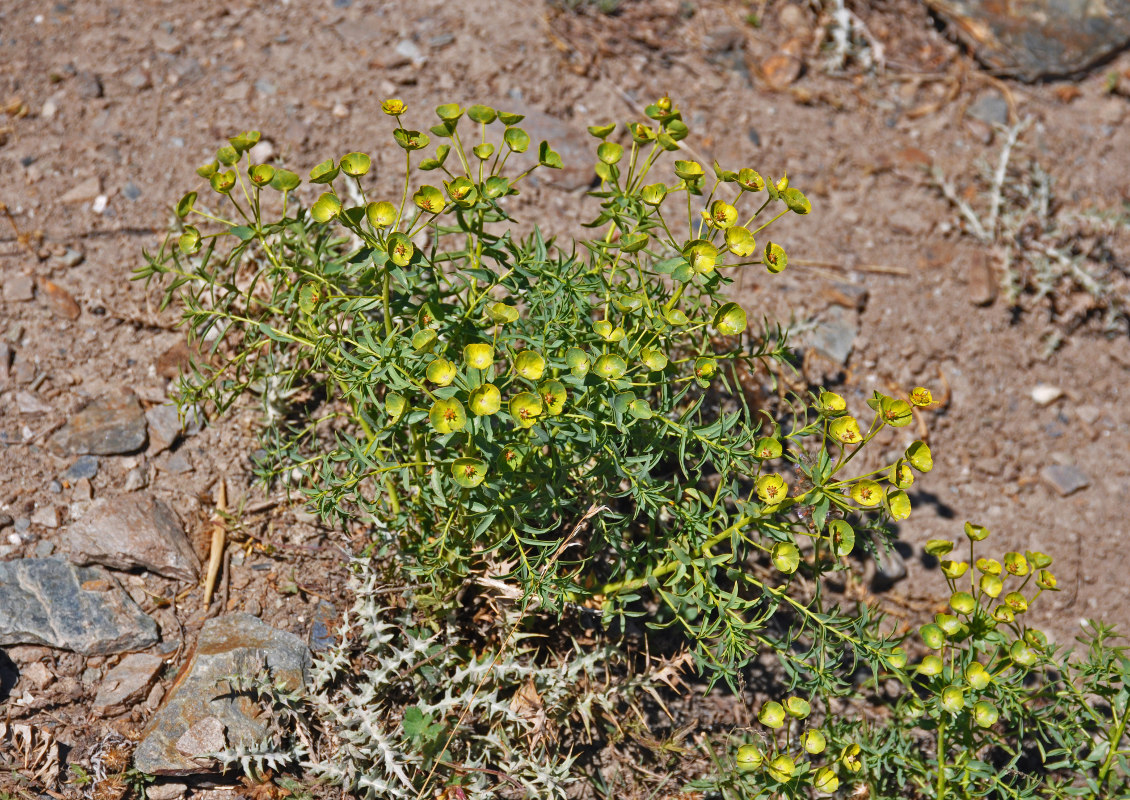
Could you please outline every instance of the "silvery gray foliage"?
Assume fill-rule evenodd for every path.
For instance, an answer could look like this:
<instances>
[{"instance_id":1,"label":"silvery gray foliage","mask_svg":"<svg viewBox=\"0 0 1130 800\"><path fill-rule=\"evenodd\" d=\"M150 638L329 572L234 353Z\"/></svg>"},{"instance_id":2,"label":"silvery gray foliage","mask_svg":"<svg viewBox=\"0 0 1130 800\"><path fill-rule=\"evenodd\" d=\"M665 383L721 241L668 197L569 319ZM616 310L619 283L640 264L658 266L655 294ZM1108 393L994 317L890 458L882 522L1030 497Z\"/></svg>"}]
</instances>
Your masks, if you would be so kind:
<instances>
[{"instance_id":1,"label":"silvery gray foliage","mask_svg":"<svg viewBox=\"0 0 1130 800\"><path fill-rule=\"evenodd\" d=\"M452 627L416 628L410 612L386 607L387 590L370 561L356 560L351 587L356 600L342 622L340 643L316 656L307 686L300 692L289 692L264 675L232 681L234 687L264 703L273 713L274 725L264 742L218 754L222 761L254 776L269 771L298 773L336 785L355 795L373 799L416 795L438 761L432 789L458 779L469 798L565 798L568 786L575 781L575 748L600 736L602 722L612 726L630 710L642 719L636 701L641 691L655 694L657 679L651 675L632 675L622 667L623 655L610 645L575 651L560 657L533 661L533 648L521 642L529 636L516 632L500 658L495 651L476 652ZM405 725L406 712L423 721L427 734ZM497 624L511 630L520 612L516 608Z\"/></svg>"}]
</instances>

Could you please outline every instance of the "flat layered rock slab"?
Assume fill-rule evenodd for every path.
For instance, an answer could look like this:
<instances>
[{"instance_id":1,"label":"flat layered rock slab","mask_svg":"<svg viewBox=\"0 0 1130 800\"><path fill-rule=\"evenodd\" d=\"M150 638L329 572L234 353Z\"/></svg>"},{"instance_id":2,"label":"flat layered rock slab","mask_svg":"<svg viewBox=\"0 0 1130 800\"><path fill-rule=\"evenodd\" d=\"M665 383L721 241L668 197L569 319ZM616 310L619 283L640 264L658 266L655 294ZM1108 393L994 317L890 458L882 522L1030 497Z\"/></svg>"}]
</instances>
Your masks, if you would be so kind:
<instances>
[{"instance_id":1,"label":"flat layered rock slab","mask_svg":"<svg viewBox=\"0 0 1130 800\"><path fill-rule=\"evenodd\" d=\"M1086 70L1130 45L1130 0L925 0L927 6L952 25L981 62L998 73L1028 81L1072 75Z\"/></svg>"},{"instance_id":2,"label":"flat layered rock slab","mask_svg":"<svg viewBox=\"0 0 1130 800\"><path fill-rule=\"evenodd\" d=\"M146 493L133 493L122 496L95 500L80 520L70 526L63 535L62 545L78 563L97 563L119 570L144 569L177 580L192 582L199 578L200 564L186 536L181 522L167 505Z\"/></svg>"},{"instance_id":3,"label":"flat layered rock slab","mask_svg":"<svg viewBox=\"0 0 1130 800\"><path fill-rule=\"evenodd\" d=\"M51 445L59 452L72 455L115 455L137 452L147 444L147 424L145 415L137 398L132 395L104 397L93 401L75 415L51 437Z\"/></svg>"},{"instance_id":4,"label":"flat layered rock slab","mask_svg":"<svg viewBox=\"0 0 1130 800\"><path fill-rule=\"evenodd\" d=\"M232 691L226 679L233 675L253 677L267 671L273 683L280 683L293 690L305 685L311 661L310 651L299 636L270 627L250 614L236 613L209 620L201 630L193 656L170 691L166 702L150 722L134 755L134 766L142 772L154 775L183 776L216 772L219 766L205 754L239 744L252 744L262 738L270 721L259 706L248 697Z\"/></svg>"},{"instance_id":5,"label":"flat layered rock slab","mask_svg":"<svg viewBox=\"0 0 1130 800\"><path fill-rule=\"evenodd\" d=\"M143 612L110 574L99 568L78 567L60 557L21 559L0 563L0 646L20 644L42 645L76 652L88 656L105 655L146 648L158 642L158 629L155 621Z\"/></svg>"}]
</instances>

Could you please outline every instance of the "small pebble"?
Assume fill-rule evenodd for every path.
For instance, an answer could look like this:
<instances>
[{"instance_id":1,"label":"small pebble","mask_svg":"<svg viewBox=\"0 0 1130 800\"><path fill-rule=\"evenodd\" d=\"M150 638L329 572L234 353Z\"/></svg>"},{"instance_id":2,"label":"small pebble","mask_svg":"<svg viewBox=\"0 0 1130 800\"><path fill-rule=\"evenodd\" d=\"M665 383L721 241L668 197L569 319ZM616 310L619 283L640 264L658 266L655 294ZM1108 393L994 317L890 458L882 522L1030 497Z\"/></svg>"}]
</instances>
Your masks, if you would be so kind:
<instances>
[{"instance_id":1,"label":"small pebble","mask_svg":"<svg viewBox=\"0 0 1130 800\"><path fill-rule=\"evenodd\" d=\"M129 201L134 201L141 197L142 192L136 185L131 182L127 182L122 189L122 193Z\"/></svg>"},{"instance_id":2,"label":"small pebble","mask_svg":"<svg viewBox=\"0 0 1130 800\"><path fill-rule=\"evenodd\" d=\"M1041 407L1049 405L1063 396L1063 390L1057 387L1044 384L1039 384L1031 390L1031 397L1034 402Z\"/></svg>"},{"instance_id":3,"label":"small pebble","mask_svg":"<svg viewBox=\"0 0 1130 800\"><path fill-rule=\"evenodd\" d=\"M48 491L54 494L61 494L63 490L63 486L60 482L56 480L52 480L48 486Z\"/></svg>"},{"instance_id":4,"label":"small pebble","mask_svg":"<svg viewBox=\"0 0 1130 800\"><path fill-rule=\"evenodd\" d=\"M92 479L98 474L100 463L97 456L85 455L80 457L68 468L63 477L71 481L76 481L82 479Z\"/></svg>"},{"instance_id":5,"label":"small pebble","mask_svg":"<svg viewBox=\"0 0 1130 800\"><path fill-rule=\"evenodd\" d=\"M24 517L15 519L14 528L17 533L22 533L28 530L31 524L31 519ZM16 539L16 541L12 543L16 544L20 543L21 539L17 536L13 535Z\"/></svg>"},{"instance_id":6,"label":"small pebble","mask_svg":"<svg viewBox=\"0 0 1130 800\"><path fill-rule=\"evenodd\" d=\"M1045 467L1040 474L1041 478L1061 496L1065 497L1090 486L1090 478L1082 470L1072 465L1064 465L1056 464Z\"/></svg>"}]
</instances>

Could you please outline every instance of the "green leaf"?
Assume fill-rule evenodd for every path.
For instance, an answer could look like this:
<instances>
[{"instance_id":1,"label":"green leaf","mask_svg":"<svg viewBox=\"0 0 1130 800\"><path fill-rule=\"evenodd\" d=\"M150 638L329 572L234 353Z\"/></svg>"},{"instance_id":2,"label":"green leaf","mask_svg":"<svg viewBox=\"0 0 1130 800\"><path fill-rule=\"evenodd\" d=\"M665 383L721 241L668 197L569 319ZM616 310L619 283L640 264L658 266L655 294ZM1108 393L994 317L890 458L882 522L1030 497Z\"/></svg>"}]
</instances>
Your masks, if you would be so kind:
<instances>
[{"instance_id":1,"label":"green leaf","mask_svg":"<svg viewBox=\"0 0 1130 800\"><path fill-rule=\"evenodd\" d=\"M467 109L467 115L469 119L481 124L489 124L495 120L498 115L496 110L488 106L476 104Z\"/></svg>"},{"instance_id":2,"label":"green leaf","mask_svg":"<svg viewBox=\"0 0 1130 800\"><path fill-rule=\"evenodd\" d=\"M339 170L331 158L313 167L310 173L310 178L311 182L319 184L327 184L332 182L337 176Z\"/></svg>"},{"instance_id":3,"label":"green leaf","mask_svg":"<svg viewBox=\"0 0 1130 800\"><path fill-rule=\"evenodd\" d=\"M255 230L248 226L232 226L228 231L242 241L247 241L255 237Z\"/></svg>"},{"instance_id":4,"label":"green leaf","mask_svg":"<svg viewBox=\"0 0 1130 800\"><path fill-rule=\"evenodd\" d=\"M525 152L528 148L531 142L529 135L521 128L511 127L506 130L503 137L504 141L510 150L519 153Z\"/></svg>"},{"instance_id":5,"label":"green leaf","mask_svg":"<svg viewBox=\"0 0 1130 800\"><path fill-rule=\"evenodd\" d=\"M590 134L599 139L604 139L613 132L616 126L614 122L609 124L596 126L589 126L587 129Z\"/></svg>"},{"instance_id":6,"label":"green leaf","mask_svg":"<svg viewBox=\"0 0 1130 800\"><path fill-rule=\"evenodd\" d=\"M511 126L516 125L525 119L525 115L509 112L499 112L498 117L503 124L507 126Z\"/></svg>"},{"instance_id":7,"label":"green leaf","mask_svg":"<svg viewBox=\"0 0 1130 800\"><path fill-rule=\"evenodd\" d=\"M560 155L550 148L548 142L543 141L539 146L539 153L538 158L540 164L549 168L558 169L563 169L563 164Z\"/></svg>"},{"instance_id":8,"label":"green leaf","mask_svg":"<svg viewBox=\"0 0 1130 800\"><path fill-rule=\"evenodd\" d=\"M270 186L277 191L290 191L298 187L301 183L301 179L296 173L283 169L276 169L275 173L271 181Z\"/></svg>"},{"instance_id":9,"label":"green leaf","mask_svg":"<svg viewBox=\"0 0 1130 800\"><path fill-rule=\"evenodd\" d=\"M408 130L399 128L394 131L394 139L401 148L407 151L413 151L422 149L428 146L430 140L427 135L418 131Z\"/></svg>"},{"instance_id":10,"label":"green leaf","mask_svg":"<svg viewBox=\"0 0 1130 800\"><path fill-rule=\"evenodd\" d=\"M183 196L176 206L176 215L180 218L185 218L192 210L198 195L196 191L192 191Z\"/></svg>"}]
</instances>

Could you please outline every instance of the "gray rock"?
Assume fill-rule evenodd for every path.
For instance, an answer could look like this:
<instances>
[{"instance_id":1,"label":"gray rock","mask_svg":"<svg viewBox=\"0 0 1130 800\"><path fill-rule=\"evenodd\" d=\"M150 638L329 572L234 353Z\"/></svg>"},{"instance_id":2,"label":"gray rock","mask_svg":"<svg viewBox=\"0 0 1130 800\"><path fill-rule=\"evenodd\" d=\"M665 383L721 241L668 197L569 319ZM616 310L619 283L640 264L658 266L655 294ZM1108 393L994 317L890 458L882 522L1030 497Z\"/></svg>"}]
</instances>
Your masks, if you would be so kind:
<instances>
[{"instance_id":1,"label":"gray rock","mask_svg":"<svg viewBox=\"0 0 1130 800\"><path fill-rule=\"evenodd\" d=\"M63 477L72 482L84 479L92 479L97 476L100 465L99 459L95 456L85 455L80 457L68 468Z\"/></svg>"},{"instance_id":2,"label":"gray rock","mask_svg":"<svg viewBox=\"0 0 1130 800\"><path fill-rule=\"evenodd\" d=\"M157 626L154 620L142 612L108 573L101 569L78 567L58 557L43 559L23 559L0 563L0 646L19 644L35 644L75 651L84 655L102 655L147 648L158 640Z\"/></svg>"},{"instance_id":3,"label":"gray rock","mask_svg":"<svg viewBox=\"0 0 1130 800\"><path fill-rule=\"evenodd\" d=\"M981 94L969 108L967 114L971 117L991 125L1007 125L1009 116L1009 109L1006 99L996 90Z\"/></svg>"},{"instance_id":4,"label":"gray rock","mask_svg":"<svg viewBox=\"0 0 1130 800\"><path fill-rule=\"evenodd\" d=\"M75 84L76 92L80 98L87 99L96 99L103 96L103 86L101 80L98 75L87 71L83 71L78 73L75 79Z\"/></svg>"},{"instance_id":5,"label":"gray rock","mask_svg":"<svg viewBox=\"0 0 1130 800\"><path fill-rule=\"evenodd\" d=\"M134 767L151 775L189 775L211 772L215 767L198 763L184 752L208 752L202 737L195 742L185 738L190 731L209 732L213 737L206 745L215 744L216 723L207 722L203 731L195 727L210 717L220 723L228 745L251 744L263 736L270 723L256 703L232 691L226 680L231 675L254 676L266 670L274 681L296 691L307 679L311 658L309 650L298 636L270 627L251 615L236 613L209 620L200 632L195 651L185 671L183 680L172 689L163 708L154 716L134 754Z\"/></svg>"},{"instance_id":6,"label":"gray rock","mask_svg":"<svg viewBox=\"0 0 1130 800\"><path fill-rule=\"evenodd\" d=\"M199 577L200 564L185 535L183 527L177 517L165 504L146 493L137 493L113 498L101 498L93 502L83 517L67 529L62 538L62 545L78 563L97 563L116 569L127 570L140 568L174 579L192 582Z\"/></svg>"},{"instance_id":7,"label":"gray rock","mask_svg":"<svg viewBox=\"0 0 1130 800\"><path fill-rule=\"evenodd\" d=\"M1090 486L1091 480L1082 470L1072 465L1050 465L1041 470L1040 474L1042 479L1059 494L1065 497Z\"/></svg>"},{"instance_id":8,"label":"gray rock","mask_svg":"<svg viewBox=\"0 0 1130 800\"><path fill-rule=\"evenodd\" d=\"M182 425L177 405L173 403L166 403L149 408L145 413L148 425L150 448L152 454L159 453L172 446L184 435L192 435L200 430L202 421L198 410L194 408L186 409L186 418Z\"/></svg>"},{"instance_id":9,"label":"gray rock","mask_svg":"<svg viewBox=\"0 0 1130 800\"><path fill-rule=\"evenodd\" d=\"M85 260L85 254L83 251L71 248L67 248L62 255L58 257L57 262L60 266L67 268L72 268L77 266Z\"/></svg>"},{"instance_id":10,"label":"gray rock","mask_svg":"<svg viewBox=\"0 0 1130 800\"><path fill-rule=\"evenodd\" d=\"M957 35L969 45L979 60L999 74L1018 77L1029 81L1078 73L1113 55L1130 44L1130 0L1106 0L1102 3L1085 0L1027 0L1023 2L997 2L993 0L926 0L926 4L952 25Z\"/></svg>"},{"instance_id":11,"label":"gray rock","mask_svg":"<svg viewBox=\"0 0 1130 800\"><path fill-rule=\"evenodd\" d=\"M54 545L52 542L45 540L41 540L36 543L33 552L35 557L40 558L45 558L51 555L54 551Z\"/></svg>"},{"instance_id":12,"label":"gray rock","mask_svg":"<svg viewBox=\"0 0 1130 800\"><path fill-rule=\"evenodd\" d=\"M95 400L74 416L58 431L51 437L51 445L58 451L65 454L115 455L136 452L145 446L147 439L145 415L136 397L131 394L114 397L106 397Z\"/></svg>"},{"instance_id":13,"label":"gray rock","mask_svg":"<svg viewBox=\"0 0 1130 800\"><path fill-rule=\"evenodd\" d=\"M198 721L188 728L175 744L177 753L203 766L212 766L216 763L208 754L220 752L227 747L226 732L226 726L218 717L210 716Z\"/></svg>"},{"instance_id":14,"label":"gray rock","mask_svg":"<svg viewBox=\"0 0 1130 800\"><path fill-rule=\"evenodd\" d=\"M830 313L828 321L818 322L809 335L809 343L821 355L840 365L846 365L854 346L854 342L858 332L857 328L846 320L843 313ZM833 307L832 312L839 312L839 308Z\"/></svg>"},{"instance_id":15,"label":"gray rock","mask_svg":"<svg viewBox=\"0 0 1130 800\"><path fill-rule=\"evenodd\" d=\"M139 466L128 471L123 488L125 492L135 492L148 486L148 474L147 470Z\"/></svg>"},{"instance_id":16,"label":"gray rock","mask_svg":"<svg viewBox=\"0 0 1130 800\"><path fill-rule=\"evenodd\" d=\"M128 711L143 701L148 694L151 686L164 666L164 660L158 655L139 653L134 653L125 656L118 664L108 672L98 690L93 705L94 713L106 716L112 716Z\"/></svg>"},{"instance_id":17,"label":"gray rock","mask_svg":"<svg viewBox=\"0 0 1130 800\"><path fill-rule=\"evenodd\" d=\"M10 377L10 370L13 352L10 345L6 343L0 342L0 390L5 389Z\"/></svg>"},{"instance_id":18,"label":"gray rock","mask_svg":"<svg viewBox=\"0 0 1130 800\"><path fill-rule=\"evenodd\" d=\"M894 548L888 548L880 543L875 559L875 571L872 581L873 587L877 590L884 590L907 577L907 566L901 554Z\"/></svg>"}]
</instances>

